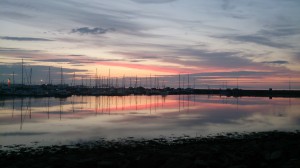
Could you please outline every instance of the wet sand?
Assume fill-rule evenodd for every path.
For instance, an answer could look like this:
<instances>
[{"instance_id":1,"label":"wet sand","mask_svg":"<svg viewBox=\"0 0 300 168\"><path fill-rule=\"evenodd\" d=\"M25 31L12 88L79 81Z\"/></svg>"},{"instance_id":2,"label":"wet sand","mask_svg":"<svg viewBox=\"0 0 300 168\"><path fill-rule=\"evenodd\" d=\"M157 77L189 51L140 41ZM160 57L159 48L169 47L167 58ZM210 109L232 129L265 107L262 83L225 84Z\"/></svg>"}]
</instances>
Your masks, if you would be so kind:
<instances>
[{"instance_id":1,"label":"wet sand","mask_svg":"<svg viewBox=\"0 0 300 168\"><path fill-rule=\"evenodd\" d=\"M218 168L223 167L239 168L252 167L285 167L296 168L300 167L300 132L281 132L275 131L273 132L265 132L245 134L239 134L235 133L210 137L199 137L195 138L189 137L183 137L172 139L167 139L161 138L148 140L128 138L111 141L101 140L78 144L58 146L30 147L14 146L9 150L5 150L2 146L0 153L0 168L13 167L103 167L118 167L139 168L143 167L150 168L160 167L185 168L189 167L193 168L202 167Z\"/></svg>"}]
</instances>

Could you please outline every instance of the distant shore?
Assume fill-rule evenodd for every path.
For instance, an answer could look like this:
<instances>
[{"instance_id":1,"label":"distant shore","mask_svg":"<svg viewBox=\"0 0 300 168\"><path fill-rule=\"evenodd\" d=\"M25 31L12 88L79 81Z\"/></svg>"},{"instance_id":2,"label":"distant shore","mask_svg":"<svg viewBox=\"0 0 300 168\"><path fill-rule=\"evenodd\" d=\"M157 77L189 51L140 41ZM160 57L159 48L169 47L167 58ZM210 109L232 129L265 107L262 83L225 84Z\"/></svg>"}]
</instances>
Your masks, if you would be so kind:
<instances>
[{"instance_id":1,"label":"distant shore","mask_svg":"<svg viewBox=\"0 0 300 168\"><path fill-rule=\"evenodd\" d=\"M113 141L99 140L81 144L58 146L48 146L35 148L27 147L15 147L16 149L9 151L0 151L0 167L4 168L9 167L122 167L127 168L144 167L149 168L158 167L183 168L192 167L210 167L214 168L229 167L241 168L250 167L288 167L293 168L300 167L300 132L281 132L276 131L272 132L266 132L243 134L232 133L210 137L195 138L187 137L183 137L170 140L161 138L148 140L137 140L129 138Z\"/></svg>"},{"instance_id":2,"label":"distant shore","mask_svg":"<svg viewBox=\"0 0 300 168\"><path fill-rule=\"evenodd\" d=\"M268 98L277 97L300 97L300 90L274 90L271 88L267 90L246 90L237 88L209 89L178 88L168 88L170 87L162 88L148 88L140 87L118 88L112 87L102 88L79 86L74 87L66 85L32 85L34 86L24 85L26 86L16 85L18 86L7 88L0 88L0 96L5 97L69 97L73 95L82 96L116 96L139 95L162 95L160 96L174 95L199 94L212 95L240 97L246 96L259 97L270 97Z\"/></svg>"}]
</instances>

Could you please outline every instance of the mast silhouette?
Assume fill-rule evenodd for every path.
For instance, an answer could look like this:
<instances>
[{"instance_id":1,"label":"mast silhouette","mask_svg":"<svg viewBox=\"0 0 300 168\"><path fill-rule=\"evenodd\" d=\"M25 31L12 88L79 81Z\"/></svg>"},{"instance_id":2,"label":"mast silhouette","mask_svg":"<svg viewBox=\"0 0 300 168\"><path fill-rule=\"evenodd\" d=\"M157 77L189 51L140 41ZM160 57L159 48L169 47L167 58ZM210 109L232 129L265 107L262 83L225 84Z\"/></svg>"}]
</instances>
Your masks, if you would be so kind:
<instances>
[{"instance_id":1,"label":"mast silhouette","mask_svg":"<svg viewBox=\"0 0 300 168\"><path fill-rule=\"evenodd\" d=\"M61 66L61 87L63 84L63 70Z\"/></svg>"},{"instance_id":2,"label":"mast silhouette","mask_svg":"<svg viewBox=\"0 0 300 168\"><path fill-rule=\"evenodd\" d=\"M24 70L24 66L23 63L24 65L23 59L22 57L22 76L21 83L23 88L24 82L24 71L23 68Z\"/></svg>"},{"instance_id":3,"label":"mast silhouette","mask_svg":"<svg viewBox=\"0 0 300 168\"><path fill-rule=\"evenodd\" d=\"M48 72L48 84L52 83L51 82L50 70L50 66L49 65Z\"/></svg>"}]
</instances>

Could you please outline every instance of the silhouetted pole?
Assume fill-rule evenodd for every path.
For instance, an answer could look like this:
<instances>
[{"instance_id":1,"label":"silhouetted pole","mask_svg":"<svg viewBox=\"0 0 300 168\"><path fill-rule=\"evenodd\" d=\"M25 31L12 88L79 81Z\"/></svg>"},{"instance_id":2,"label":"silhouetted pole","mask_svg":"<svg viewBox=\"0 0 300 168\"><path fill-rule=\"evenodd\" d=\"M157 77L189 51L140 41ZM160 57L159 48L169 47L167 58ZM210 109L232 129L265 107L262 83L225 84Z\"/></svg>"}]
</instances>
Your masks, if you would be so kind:
<instances>
[{"instance_id":1,"label":"silhouetted pole","mask_svg":"<svg viewBox=\"0 0 300 168\"><path fill-rule=\"evenodd\" d=\"M23 63L24 65L23 59L22 57L22 76L21 83L23 88L24 82L24 71L23 68L24 70L24 66Z\"/></svg>"},{"instance_id":2,"label":"silhouetted pole","mask_svg":"<svg viewBox=\"0 0 300 168\"><path fill-rule=\"evenodd\" d=\"M108 83L108 87L110 87L110 68L109 70Z\"/></svg>"},{"instance_id":3,"label":"silhouetted pole","mask_svg":"<svg viewBox=\"0 0 300 168\"><path fill-rule=\"evenodd\" d=\"M180 73L179 76L179 90L181 85L180 84Z\"/></svg>"},{"instance_id":4,"label":"silhouetted pole","mask_svg":"<svg viewBox=\"0 0 300 168\"><path fill-rule=\"evenodd\" d=\"M150 90L152 87L152 80L151 75L150 73L150 77L149 81L150 80L149 82L150 86Z\"/></svg>"},{"instance_id":5,"label":"silhouetted pole","mask_svg":"<svg viewBox=\"0 0 300 168\"><path fill-rule=\"evenodd\" d=\"M129 80L130 80L129 85L130 89L132 86L132 80L130 76Z\"/></svg>"},{"instance_id":6,"label":"silhouetted pole","mask_svg":"<svg viewBox=\"0 0 300 168\"><path fill-rule=\"evenodd\" d=\"M98 88L98 76L97 67L96 69L95 82L95 88Z\"/></svg>"},{"instance_id":7,"label":"silhouetted pole","mask_svg":"<svg viewBox=\"0 0 300 168\"><path fill-rule=\"evenodd\" d=\"M194 77L194 84L193 89L195 89L195 83L196 79Z\"/></svg>"},{"instance_id":8,"label":"silhouetted pole","mask_svg":"<svg viewBox=\"0 0 300 168\"><path fill-rule=\"evenodd\" d=\"M30 87L32 83L32 68L30 68L30 73L29 80L30 78L29 82Z\"/></svg>"},{"instance_id":9,"label":"silhouetted pole","mask_svg":"<svg viewBox=\"0 0 300 168\"><path fill-rule=\"evenodd\" d=\"M145 83L145 88L149 87L148 86L147 75L145 79L146 80Z\"/></svg>"},{"instance_id":10,"label":"silhouetted pole","mask_svg":"<svg viewBox=\"0 0 300 168\"><path fill-rule=\"evenodd\" d=\"M114 87L118 88L118 77L116 77L116 86Z\"/></svg>"},{"instance_id":11,"label":"silhouetted pole","mask_svg":"<svg viewBox=\"0 0 300 168\"><path fill-rule=\"evenodd\" d=\"M90 75L90 82L89 86L91 89L91 86L92 80Z\"/></svg>"},{"instance_id":12,"label":"silhouetted pole","mask_svg":"<svg viewBox=\"0 0 300 168\"><path fill-rule=\"evenodd\" d=\"M291 89L291 80L289 76L289 92Z\"/></svg>"},{"instance_id":13,"label":"silhouetted pole","mask_svg":"<svg viewBox=\"0 0 300 168\"><path fill-rule=\"evenodd\" d=\"M137 76L136 74L135 86L136 89L137 87Z\"/></svg>"},{"instance_id":14,"label":"silhouetted pole","mask_svg":"<svg viewBox=\"0 0 300 168\"><path fill-rule=\"evenodd\" d=\"M14 88L15 84L15 74L13 70L13 79L12 83L13 82L12 87L14 90L15 86Z\"/></svg>"},{"instance_id":15,"label":"silhouetted pole","mask_svg":"<svg viewBox=\"0 0 300 168\"><path fill-rule=\"evenodd\" d=\"M188 88L190 88L189 81L189 73L188 76Z\"/></svg>"},{"instance_id":16,"label":"silhouetted pole","mask_svg":"<svg viewBox=\"0 0 300 168\"><path fill-rule=\"evenodd\" d=\"M75 81L76 77L75 75L76 75L74 71L73 75L72 84L75 88L76 84L76 79Z\"/></svg>"},{"instance_id":17,"label":"silhouetted pole","mask_svg":"<svg viewBox=\"0 0 300 168\"><path fill-rule=\"evenodd\" d=\"M49 85L51 81L50 70L50 65L48 68L48 83Z\"/></svg>"},{"instance_id":18,"label":"silhouetted pole","mask_svg":"<svg viewBox=\"0 0 300 168\"><path fill-rule=\"evenodd\" d=\"M140 78L139 81L139 85L141 88L142 84L142 78Z\"/></svg>"},{"instance_id":19,"label":"silhouetted pole","mask_svg":"<svg viewBox=\"0 0 300 168\"><path fill-rule=\"evenodd\" d=\"M63 70L61 66L61 87L63 84Z\"/></svg>"}]
</instances>

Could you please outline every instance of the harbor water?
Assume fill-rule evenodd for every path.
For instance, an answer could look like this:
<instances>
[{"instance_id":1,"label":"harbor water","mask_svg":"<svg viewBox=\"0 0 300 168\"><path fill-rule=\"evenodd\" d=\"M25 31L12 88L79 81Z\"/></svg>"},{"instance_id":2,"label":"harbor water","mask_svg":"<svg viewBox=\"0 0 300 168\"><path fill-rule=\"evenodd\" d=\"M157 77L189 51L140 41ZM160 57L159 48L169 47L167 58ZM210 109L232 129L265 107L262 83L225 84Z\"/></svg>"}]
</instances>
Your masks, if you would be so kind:
<instances>
[{"instance_id":1,"label":"harbor water","mask_svg":"<svg viewBox=\"0 0 300 168\"><path fill-rule=\"evenodd\" d=\"M169 95L165 96L157 95L148 96L144 95L131 95L127 96L73 96L65 98L56 98L52 97L36 98L31 97L17 98L0 98L0 146L25 144L26 145L44 145L69 144L104 138L109 140L113 139L133 137L134 138L147 138L190 136L190 137L201 136L216 135L220 133L228 133L236 132L240 133L257 132L278 130L283 131L294 131L300 129L300 98L281 98L255 97L234 97L203 95Z\"/></svg>"}]
</instances>

